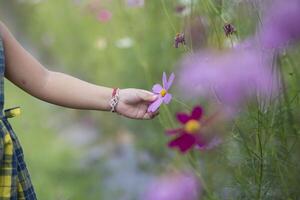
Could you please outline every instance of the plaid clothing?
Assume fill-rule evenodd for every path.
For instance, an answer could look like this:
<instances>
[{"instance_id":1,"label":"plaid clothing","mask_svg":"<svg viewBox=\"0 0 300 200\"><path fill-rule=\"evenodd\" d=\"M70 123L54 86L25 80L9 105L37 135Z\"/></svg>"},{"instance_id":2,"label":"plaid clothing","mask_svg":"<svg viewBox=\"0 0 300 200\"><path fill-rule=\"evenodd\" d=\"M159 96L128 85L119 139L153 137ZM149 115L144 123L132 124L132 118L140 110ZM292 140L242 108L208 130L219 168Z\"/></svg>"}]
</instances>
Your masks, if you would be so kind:
<instances>
[{"instance_id":1,"label":"plaid clothing","mask_svg":"<svg viewBox=\"0 0 300 200\"><path fill-rule=\"evenodd\" d=\"M1 37L0 40L0 200L37 200L26 165L24 161L23 151L17 137L8 121L6 116L2 113L4 102L4 92L3 90L5 62L4 61L4 52Z\"/></svg>"}]
</instances>

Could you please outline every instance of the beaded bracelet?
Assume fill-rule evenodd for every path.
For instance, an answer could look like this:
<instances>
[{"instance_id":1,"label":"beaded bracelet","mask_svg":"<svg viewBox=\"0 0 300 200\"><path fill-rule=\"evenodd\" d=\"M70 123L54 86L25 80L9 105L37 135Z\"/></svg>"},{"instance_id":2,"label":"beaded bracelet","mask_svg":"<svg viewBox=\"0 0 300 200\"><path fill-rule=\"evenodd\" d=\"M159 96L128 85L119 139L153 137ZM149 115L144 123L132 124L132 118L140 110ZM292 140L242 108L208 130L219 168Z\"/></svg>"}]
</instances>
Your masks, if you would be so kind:
<instances>
[{"instance_id":1,"label":"beaded bracelet","mask_svg":"<svg viewBox=\"0 0 300 200\"><path fill-rule=\"evenodd\" d=\"M111 110L109 111L113 112L116 112L116 106L118 105L119 101L119 90L121 89L117 88L114 88L112 94L112 98L110 100L110 104Z\"/></svg>"}]
</instances>

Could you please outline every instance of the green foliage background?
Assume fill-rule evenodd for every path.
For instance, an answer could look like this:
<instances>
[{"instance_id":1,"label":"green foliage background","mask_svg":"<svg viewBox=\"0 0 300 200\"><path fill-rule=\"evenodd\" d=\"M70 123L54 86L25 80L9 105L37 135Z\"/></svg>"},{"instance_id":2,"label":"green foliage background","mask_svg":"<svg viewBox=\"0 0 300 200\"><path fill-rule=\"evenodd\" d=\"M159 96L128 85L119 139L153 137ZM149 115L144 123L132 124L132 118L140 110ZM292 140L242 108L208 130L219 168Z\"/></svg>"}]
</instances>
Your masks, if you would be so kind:
<instances>
[{"instance_id":1,"label":"green foliage background","mask_svg":"<svg viewBox=\"0 0 300 200\"><path fill-rule=\"evenodd\" d=\"M108 194L103 188L105 173L104 166L110 154L89 166L84 168L79 165L88 148L75 146L61 139L56 133L61 131L65 125L76 123L85 116L90 116L98 122L96 126L104 136L92 145L103 145L103 140L110 141L116 146L116 133L125 130L135 137L134 146L137 152L147 152L153 160L150 164L139 166L144 172L151 174L162 174L169 168L176 169L192 167L201 174L206 183L203 199L298 199L300 174L299 169L299 87L299 48L295 48L280 57L281 61L282 77L285 81L286 91L279 95L278 100L263 108L257 103L249 104L248 108L229 128L222 146L213 151L202 153L197 158L194 154L182 156L166 148L167 139L163 133L165 128L173 127L174 120L170 118L171 113L181 110L187 110L181 104L174 102L167 108L163 107L159 118L153 121L136 121L120 118L114 115L92 111L77 111L58 107L44 103L31 97L6 81L6 107L21 105L23 115L11 121L23 144L26 158L39 199L70 199L74 200L91 199L120 199L122 194ZM183 18L173 11L179 1L172 0L147 0L144 8L127 8L122 0L110 1L102 1L102 6L112 12L112 19L104 24L97 20L95 15L88 7L91 1L54 0L34 1L0 0L0 16L17 37L25 46L29 43L30 50L51 70L62 71L87 81L102 85L151 89L153 83L160 82L162 71L171 72L176 71L178 60L190 50L196 50L188 38L187 48L173 49L173 40L176 33L186 31L198 15L205 21L202 33L205 40L203 47L226 49L224 44L225 38L222 28L226 21L232 22L238 31L237 39L242 39L254 33L260 17L260 11L255 5L251 6L244 1L199 0L193 1L191 14ZM127 37L132 38L134 42L131 48L117 48L114 42ZM106 49L96 48L99 41L106 41ZM173 91L174 97L182 99L174 87ZM131 199L139 199L136 195ZM202 104L208 104L199 99Z\"/></svg>"}]
</instances>

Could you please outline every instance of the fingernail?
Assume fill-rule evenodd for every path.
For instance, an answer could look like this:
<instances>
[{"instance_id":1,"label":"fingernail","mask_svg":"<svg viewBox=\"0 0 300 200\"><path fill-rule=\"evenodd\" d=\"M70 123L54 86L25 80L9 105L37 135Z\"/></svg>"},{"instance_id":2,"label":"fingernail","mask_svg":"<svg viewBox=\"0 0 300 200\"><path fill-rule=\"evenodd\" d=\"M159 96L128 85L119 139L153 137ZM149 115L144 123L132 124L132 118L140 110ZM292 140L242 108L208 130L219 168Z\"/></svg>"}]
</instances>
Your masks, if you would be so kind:
<instances>
[{"instance_id":1,"label":"fingernail","mask_svg":"<svg viewBox=\"0 0 300 200\"><path fill-rule=\"evenodd\" d=\"M153 100L156 100L158 97L158 95L153 95Z\"/></svg>"}]
</instances>

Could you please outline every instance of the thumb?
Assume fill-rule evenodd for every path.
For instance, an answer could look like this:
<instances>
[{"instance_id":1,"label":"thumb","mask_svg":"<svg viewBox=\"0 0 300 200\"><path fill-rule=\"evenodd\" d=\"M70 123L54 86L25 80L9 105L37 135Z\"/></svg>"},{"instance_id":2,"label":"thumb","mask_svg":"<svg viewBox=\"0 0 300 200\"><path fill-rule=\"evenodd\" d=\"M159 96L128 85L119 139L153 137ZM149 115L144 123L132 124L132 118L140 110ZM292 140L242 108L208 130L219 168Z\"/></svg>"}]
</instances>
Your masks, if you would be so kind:
<instances>
[{"instance_id":1,"label":"thumb","mask_svg":"<svg viewBox=\"0 0 300 200\"><path fill-rule=\"evenodd\" d=\"M139 90L138 93L138 95L142 100L151 102L156 100L158 97L159 96L151 92L144 90Z\"/></svg>"}]
</instances>

